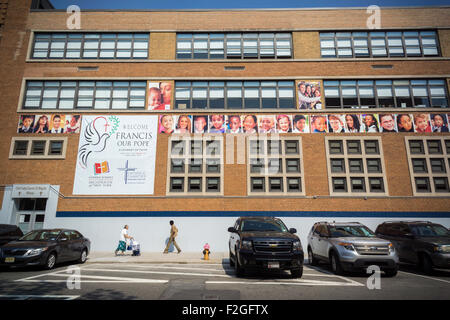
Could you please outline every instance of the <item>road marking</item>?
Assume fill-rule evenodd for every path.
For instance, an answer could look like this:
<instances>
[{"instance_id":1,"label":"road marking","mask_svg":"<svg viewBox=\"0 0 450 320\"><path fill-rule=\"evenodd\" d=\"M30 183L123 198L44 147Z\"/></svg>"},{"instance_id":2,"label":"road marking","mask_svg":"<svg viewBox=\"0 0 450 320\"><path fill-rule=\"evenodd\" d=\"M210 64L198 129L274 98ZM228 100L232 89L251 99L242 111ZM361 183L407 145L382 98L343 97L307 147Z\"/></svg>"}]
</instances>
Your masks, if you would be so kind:
<instances>
[{"instance_id":1,"label":"road marking","mask_svg":"<svg viewBox=\"0 0 450 320\"><path fill-rule=\"evenodd\" d=\"M135 282L142 283L167 283L169 280L150 279L130 278L116 277L100 276L80 275L80 282L97 282L95 281L84 281L83 278L87 278L100 280L107 280L107 282L124 282L137 283ZM28 278L20 280L15 281L28 282L65 282L68 280L38 280ZM69 277L70 275L54 273L52 276L61 277ZM48 274L44 275L41 275L41 277L49 275ZM98 281L103 282L105 281ZM32 277L35 278L37 277Z\"/></svg>"},{"instance_id":2,"label":"road marking","mask_svg":"<svg viewBox=\"0 0 450 320\"><path fill-rule=\"evenodd\" d=\"M136 266L134 267L141 268L160 269L166 269L185 270L191 270L210 271L218 272L227 271L233 271L235 270L230 268L224 269L216 269L198 268L179 267L165 266L157 266L154 265L150 266Z\"/></svg>"},{"instance_id":3,"label":"road marking","mask_svg":"<svg viewBox=\"0 0 450 320\"><path fill-rule=\"evenodd\" d=\"M443 282L448 283L450 284L450 281L445 280L437 278L430 277L416 274L402 271L397 271L400 273L408 274L413 275L415 276L424 278L432 280L439 281Z\"/></svg>"},{"instance_id":4,"label":"road marking","mask_svg":"<svg viewBox=\"0 0 450 320\"><path fill-rule=\"evenodd\" d=\"M170 272L152 271L148 271L128 270L106 269L97 269L83 268L83 270L88 271L110 272L139 273L157 274L174 275L182 275L201 276L222 277L230 278L232 277L228 275L214 274L193 273L175 272Z\"/></svg>"},{"instance_id":5,"label":"road marking","mask_svg":"<svg viewBox=\"0 0 450 320\"><path fill-rule=\"evenodd\" d=\"M74 300L81 296L77 295L30 295L0 295L0 298L11 298L11 300L26 300L30 298L39 299L53 299L70 300Z\"/></svg>"},{"instance_id":6,"label":"road marking","mask_svg":"<svg viewBox=\"0 0 450 320\"><path fill-rule=\"evenodd\" d=\"M264 282L256 281L258 282L240 281L205 281L205 284L233 284L256 285L284 285L317 286L364 286L359 283L337 282L329 281L307 280L293 280L296 282L281 282L283 281L277 282Z\"/></svg>"},{"instance_id":7,"label":"road marking","mask_svg":"<svg viewBox=\"0 0 450 320\"><path fill-rule=\"evenodd\" d=\"M356 285L364 285L359 282L342 276L336 275L333 273L326 270L324 270L320 268L312 266L308 266L306 267L315 270L319 272L322 272L326 274L330 277L336 277L351 283L353 283ZM324 276L325 278L325 275Z\"/></svg>"}]
</instances>

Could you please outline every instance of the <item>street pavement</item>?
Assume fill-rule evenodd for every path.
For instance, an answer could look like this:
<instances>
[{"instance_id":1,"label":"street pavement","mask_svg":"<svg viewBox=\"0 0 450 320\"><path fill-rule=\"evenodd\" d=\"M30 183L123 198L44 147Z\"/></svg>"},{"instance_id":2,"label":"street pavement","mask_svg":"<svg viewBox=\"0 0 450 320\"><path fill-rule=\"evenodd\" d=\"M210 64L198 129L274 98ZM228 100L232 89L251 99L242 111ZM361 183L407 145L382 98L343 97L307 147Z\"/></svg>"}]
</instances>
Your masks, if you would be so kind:
<instances>
[{"instance_id":1,"label":"street pavement","mask_svg":"<svg viewBox=\"0 0 450 320\"><path fill-rule=\"evenodd\" d=\"M309 266L306 261L302 278L292 278L289 272L280 270L249 273L238 279L229 264L228 253L213 253L208 261L204 261L202 253L144 253L140 256L116 256L112 253L104 252L92 252L85 264L63 264L50 271L45 271L35 268L18 268L0 272L0 300L143 300L267 300L348 300L416 300L448 300L450 296L450 271L437 271L431 276L422 274L413 267L402 267L397 276L392 278L381 275L379 288L369 289L368 282L372 283L368 274L348 274L337 276L331 273L329 266L323 265L316 267Z\"/></svg>"}]
</instances>

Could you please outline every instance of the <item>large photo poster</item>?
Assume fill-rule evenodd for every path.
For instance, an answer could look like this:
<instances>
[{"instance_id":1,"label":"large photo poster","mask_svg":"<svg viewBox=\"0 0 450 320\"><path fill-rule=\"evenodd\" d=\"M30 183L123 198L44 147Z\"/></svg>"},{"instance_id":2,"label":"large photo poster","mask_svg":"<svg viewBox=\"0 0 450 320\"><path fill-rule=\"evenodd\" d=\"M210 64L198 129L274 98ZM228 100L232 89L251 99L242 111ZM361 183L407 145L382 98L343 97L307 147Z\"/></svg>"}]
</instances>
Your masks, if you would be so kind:
<instances>
[{"instance_id":1,"label":"large photo poster","mask_svg":"<svg viewBox=\"0 0 450 320\"><path fill-rule=\"evenodd\" d=\"M76 167L73 194L78 195L152 195L154 191L154 185L157 136L158 116L141 116L101 115L97 116L84 116L82 121Z\"/></svg>"}]
</instances>

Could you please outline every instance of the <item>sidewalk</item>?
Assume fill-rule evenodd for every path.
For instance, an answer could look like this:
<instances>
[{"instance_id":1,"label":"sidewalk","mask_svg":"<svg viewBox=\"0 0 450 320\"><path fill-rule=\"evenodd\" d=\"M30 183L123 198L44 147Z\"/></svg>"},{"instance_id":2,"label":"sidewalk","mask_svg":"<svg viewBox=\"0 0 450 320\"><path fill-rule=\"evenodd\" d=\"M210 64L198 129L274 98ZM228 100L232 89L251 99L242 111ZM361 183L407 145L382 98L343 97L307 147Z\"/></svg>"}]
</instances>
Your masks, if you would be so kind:
<instances>
[{"instance_id":1,"label":"sidewalk","mask_svg":"<svg viewBox=\"0 0 450 320\"><path fill-rule=\"evenodd\" d=\"M141 256L132 256L130 250L123 255L114 256L114 252L91 252L88 257L86 264L93 263L151 263L155 264L172 263L176 263L185 264L190 263L213 264L221 263L225 262L228 263L228 252L218 252L210 254L209 260L204 261L202 252L185 252L183 251L179 254L175 252L164 254L161 252L141 252Z\"/></svg>"}]
</instances>

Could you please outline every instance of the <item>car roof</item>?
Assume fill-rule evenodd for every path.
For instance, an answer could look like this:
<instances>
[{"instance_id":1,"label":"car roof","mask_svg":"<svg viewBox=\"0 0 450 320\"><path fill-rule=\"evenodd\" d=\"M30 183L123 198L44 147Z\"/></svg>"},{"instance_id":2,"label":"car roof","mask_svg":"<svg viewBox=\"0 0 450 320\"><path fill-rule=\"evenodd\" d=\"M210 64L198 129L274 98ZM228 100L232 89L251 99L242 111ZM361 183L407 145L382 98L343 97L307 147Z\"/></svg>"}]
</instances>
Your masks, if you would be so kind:
<instances>
[{"instance_id":1,"label":"car roof","mask_svg":"<svg viewBox=\"0 0 450 320\"><path fill-rule=\"evenodd\" d=\"M243 220L273 220L275 219L280 220L279 218L268 216L247 216L245 217L241 217L238 219Z\"/></svg>"},{"instance_id":2,"label":"car roof","mask_svg":"<svg viewBox=\"0 0 450 320\"><path fill-rule=\"evenodd\" d=\"M328 222L324 221L322 222L318 222L314 225L324 224L322 225L330 225L343 226L356 225L361 226L362 224L358 222Z\"/></svg>"},{"instance_id":3,"label":"car roof","mask_svg":"<svg viewBox=\"0 0 450 320\"><path fill-rule=\"evenodd\" d=\"M428 221L389 221L387 222L383 222L383 224L393 224L397 223L399 224L418 225L433 224L435 225L439 223L435 223Z\"/></svg>"}]
</instances>

